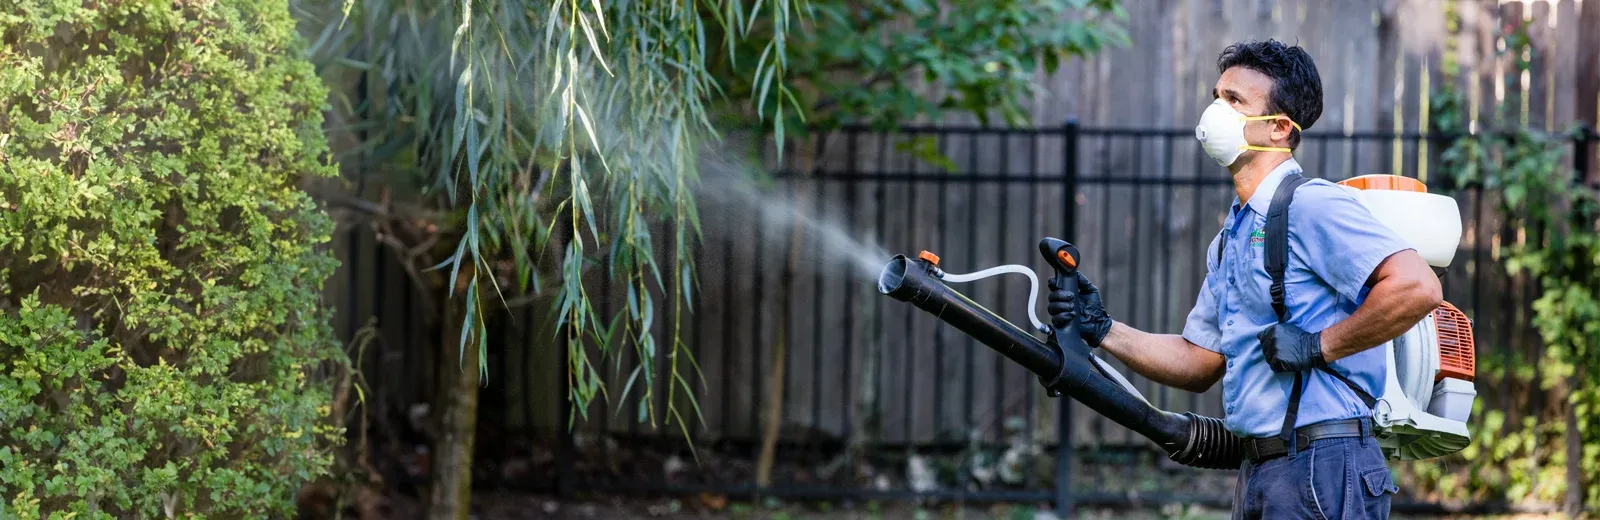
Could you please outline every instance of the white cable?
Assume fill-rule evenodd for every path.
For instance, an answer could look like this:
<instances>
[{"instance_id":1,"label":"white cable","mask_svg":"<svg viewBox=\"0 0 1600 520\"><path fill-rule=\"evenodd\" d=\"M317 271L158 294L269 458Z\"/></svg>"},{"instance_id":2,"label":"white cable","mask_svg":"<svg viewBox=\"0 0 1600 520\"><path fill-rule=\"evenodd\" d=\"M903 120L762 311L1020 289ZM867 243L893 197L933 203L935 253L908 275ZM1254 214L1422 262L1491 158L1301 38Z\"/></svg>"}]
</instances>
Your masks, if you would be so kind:
<instances>
[{"instance_id":1,"label":"white cable","mask_svg":"<svg viewBox=\"0 0 1600 520\"><path fill-rule=\"evenodd\" d=\"M943 281L951 283L967 282L1007 273L1024 274L1031 282L1028 305L1030 321L1037 331L1048 332L1048 330L1036 315L1036 306L1039 283L1036 275L1031 269L1020 265L1012 264L999 266L971 273L961 274L944 273L941 277ZM1141 401L1148 402L1139 390L1117 370L1100 358L1091 354L1092 362L1098 365L1118 384Z\"/></svg>"},{"instance_id":2,"label":"white cable","mask_svg":"<svg viewBox=\"0 0 1600 520\"><path fill-rule=\"evenodd\" d=\"M1090 356L1094 363L1101 367L1107 375L1135 397L1149 405L1149 402L1135 386L1122 374L1102 359L1092 354Z\"/></svg>"},{"instance_id":3,"label":"white cable","mask_svg":"<svg viewBox=\"0 0 1600 520\"><path fill-rule=\"evenodd\" d=\"M1042 331L1048 330L1037 315L1036 303L1040 285L1036 274L1030 269L1021 265L1012 264L999 266L971 273L961 274L954 274L946 273L940 278L944 281L953 283L968 282L1005 273L1024 274L1030 281L1030 287L1028 303L1028 317L1035 330Z\"/></svg>"},{"instance_id":4,"label":"white cable","mask_svg":"<svg viewBox=\"0 0 1600 520\"><path fill-rule=\"evenodd\" d=\"M1030 281L1030 287L1028 304L1030 321L1036 330L1048 332L1048 330L1036 315L1036 305L1039 283L1036 274L1030 269L1024 266L1012 264L999 266L971 273L961 274L944 273L941 277L943 281L953 283L967 282L1007 273L1024 274ZM1091 354L1092 362L1098 365L1118 384L1141 401L1148 402L1139 390L1117 370L1100 358Z\"/></svg>"}]
</instances>

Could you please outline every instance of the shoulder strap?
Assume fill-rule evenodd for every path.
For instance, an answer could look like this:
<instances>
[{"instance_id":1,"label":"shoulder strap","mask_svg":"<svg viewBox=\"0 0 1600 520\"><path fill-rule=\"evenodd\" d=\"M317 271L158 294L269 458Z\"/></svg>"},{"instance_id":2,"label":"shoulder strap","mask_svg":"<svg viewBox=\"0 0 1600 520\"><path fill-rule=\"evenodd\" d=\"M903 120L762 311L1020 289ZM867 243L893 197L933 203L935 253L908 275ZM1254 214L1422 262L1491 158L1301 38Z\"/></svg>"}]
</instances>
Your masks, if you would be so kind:
<instances>
[{"instance_id":1,"label":"shoulder strap","mask_svg":"<svg viewBox=\"0 0 1600 520\"><path fill-rule=\"evenodd\" d=\"M1311 180L1297 173L1291 172L1285 176L1275 192L1266 218L1265 231L1265 268L1271 279L1270 293L1272 305L1280 323L1288 319L1285 301L1285 276L1288 254L1288 210L1297 188Z\"/></svg>"},{"instance_id":2,"label":"shoulder strap","mask_svg":"<svg viewBox=\"0 0 1600 520\"><path fill-rule=\"evenodd\" d=\"M1287 228L1288 222L1288 208L1298 187L1309 180L1298 173L1291 172L1284 177L1274 193L1266 218L1265 231L1265 268L1271 280L1270 293L1272 306L1279 323L1285 322L1288 318L1285 300L1285 274L1287 262L1288 244ZM1294 433L1300 401L1304 390L1305 373L1296 372L1279 437L1286 443L1289 455L1294 456L1297 450L1298 439Z\"/></svg>"},{"instance_id":3,"label":"shoulder strap","mask_svg":"<svg viewBox=\"0 0 1600 520\"><path fill-rule=\"evenodd\" d=\"M1271 278L1271 294L1273 308L1280 322L1287 319L1285 276L1288 257L1288 210L1297 188L1311 180L1292 171L1283 180L1274 194L1268 213L1265 228L1265 268ZM1352 380L1329 367L1323 367L1322 370L1344 383L1370 407L1375 405L1376 399L1357 385Z\"/></svg>"},{"instance_id":4,"label":"shoulder strap","mask_svg":"<svg viewBox=\"0 0 1600 520\"><path fill-rule=\"evenodd\" d=\"M1311 180L1296 172L1291 172L1285 176L1274 193L1265 224L1264 258L1265 268L1271 280L1270 293L1273 309L1280 323L1287 320L1285 277L1288 260L1288 211L1296 190ZM1280 437L1284 440L1291 455L1297 451L1297 439L1294 434L1299 405L1306 382L1306 374L1302 372L1295 375ZM1370 409L1375 406L1376 400L1347 377L1324 365L1322 370L1347 385Z\"/></svg>"}]
</instances>

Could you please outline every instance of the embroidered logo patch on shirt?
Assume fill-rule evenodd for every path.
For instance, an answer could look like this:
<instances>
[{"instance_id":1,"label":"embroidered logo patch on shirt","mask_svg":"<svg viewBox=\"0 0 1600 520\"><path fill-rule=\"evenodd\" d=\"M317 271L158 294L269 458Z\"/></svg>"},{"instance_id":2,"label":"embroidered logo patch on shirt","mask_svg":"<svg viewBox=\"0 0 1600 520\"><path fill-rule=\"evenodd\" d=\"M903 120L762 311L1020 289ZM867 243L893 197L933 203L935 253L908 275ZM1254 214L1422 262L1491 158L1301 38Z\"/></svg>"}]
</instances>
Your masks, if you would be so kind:
<instances>
[{"instance_id":1,"label":"embroidered logo patch on shirt","mask_svg":"<svg viewBox=\"0 0 1600 520\"><path fill-rule=\"evenodd\" d=\"M1252 232L1249 238L1249 244L1251 247L1258 248L1264 247L1265 234L1264 229L1260 229L1258 228Z\"/></svg>"}]
</instances>

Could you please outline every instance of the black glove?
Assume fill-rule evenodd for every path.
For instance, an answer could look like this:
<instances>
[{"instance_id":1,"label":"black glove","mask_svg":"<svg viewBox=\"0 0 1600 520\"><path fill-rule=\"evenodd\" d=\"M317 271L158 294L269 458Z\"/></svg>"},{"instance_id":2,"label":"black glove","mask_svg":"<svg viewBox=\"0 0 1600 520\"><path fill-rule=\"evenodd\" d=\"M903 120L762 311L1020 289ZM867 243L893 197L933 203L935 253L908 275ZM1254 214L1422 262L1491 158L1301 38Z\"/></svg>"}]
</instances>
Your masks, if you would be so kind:
<instances>
[{"instance_id":1,"label":"black glove","mask_svg":"<svg viewBox=\"0 0 1600 520\"><path fill-rule=\"evenodd\" d=\"M1083 339L1093 347L1098 347L1112 327L1114 321L1105 310L1101 295L1097 287L1080 272L1077 276L1079 288L1079 296L1076 303L1076 311L1078 315L1078 328Z\"/></svg>"},{"instance_id":2,"label":"black glove","mask_svg":"<svg viewBox=\"0 0 1600 520\"><path fill-rule=\"evenodd\" d=\"M1047 297L1047 311L1051 317L1052 324L1057 328L1064 327L1075 313L1080 337L1091 347L1098 347L1110 330L1114 320L1106 313L1098 288L1080 272L1077 276L1077 287L1051 287L1052 291Z\"/></svg>"},{"instance_id":3,"label":"black glove","mask_svg":"<svg viewBox=\"0 0 1600 520\"><path fill-rule=\"evenodd\" d=\"M1257 334L1267 362L1274 372L1291 373L1304 371L1322 367L1327 365L1321 349L1321 332L1307 332L1293 325L1281 322Z\"/></svg>"}]
</instances>

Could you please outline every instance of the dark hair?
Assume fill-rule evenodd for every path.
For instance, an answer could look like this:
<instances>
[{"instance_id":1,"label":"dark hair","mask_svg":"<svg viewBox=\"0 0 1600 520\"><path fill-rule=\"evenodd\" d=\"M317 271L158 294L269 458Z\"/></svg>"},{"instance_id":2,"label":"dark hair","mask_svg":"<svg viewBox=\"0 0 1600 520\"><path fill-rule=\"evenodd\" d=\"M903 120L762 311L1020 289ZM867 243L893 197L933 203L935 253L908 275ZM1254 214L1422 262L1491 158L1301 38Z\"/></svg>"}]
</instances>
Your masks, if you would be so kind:
<instances>
[{"instance_id":1,"label":"dark hair","mask_svg":"<svg viewBox=\"0 0 1600 520\"><path fill-rule=\"evenodd\" d=\"M1263 74L1272 79L1274 84L1267 101L1268 114L1284 113L1303 129L1310 129L1323 112L1323 92L1319 74L1311 56L1300 46L1287 46L1280 42L1270 39L1264 42L1242 42L1231 45L1222 51L1218 59L1219 74L1233 67L1243 67ZM1290 149L1296 148L1300 142L1300 133L1291 129L1289 140Z\"/></svg>"}]
</instances>

